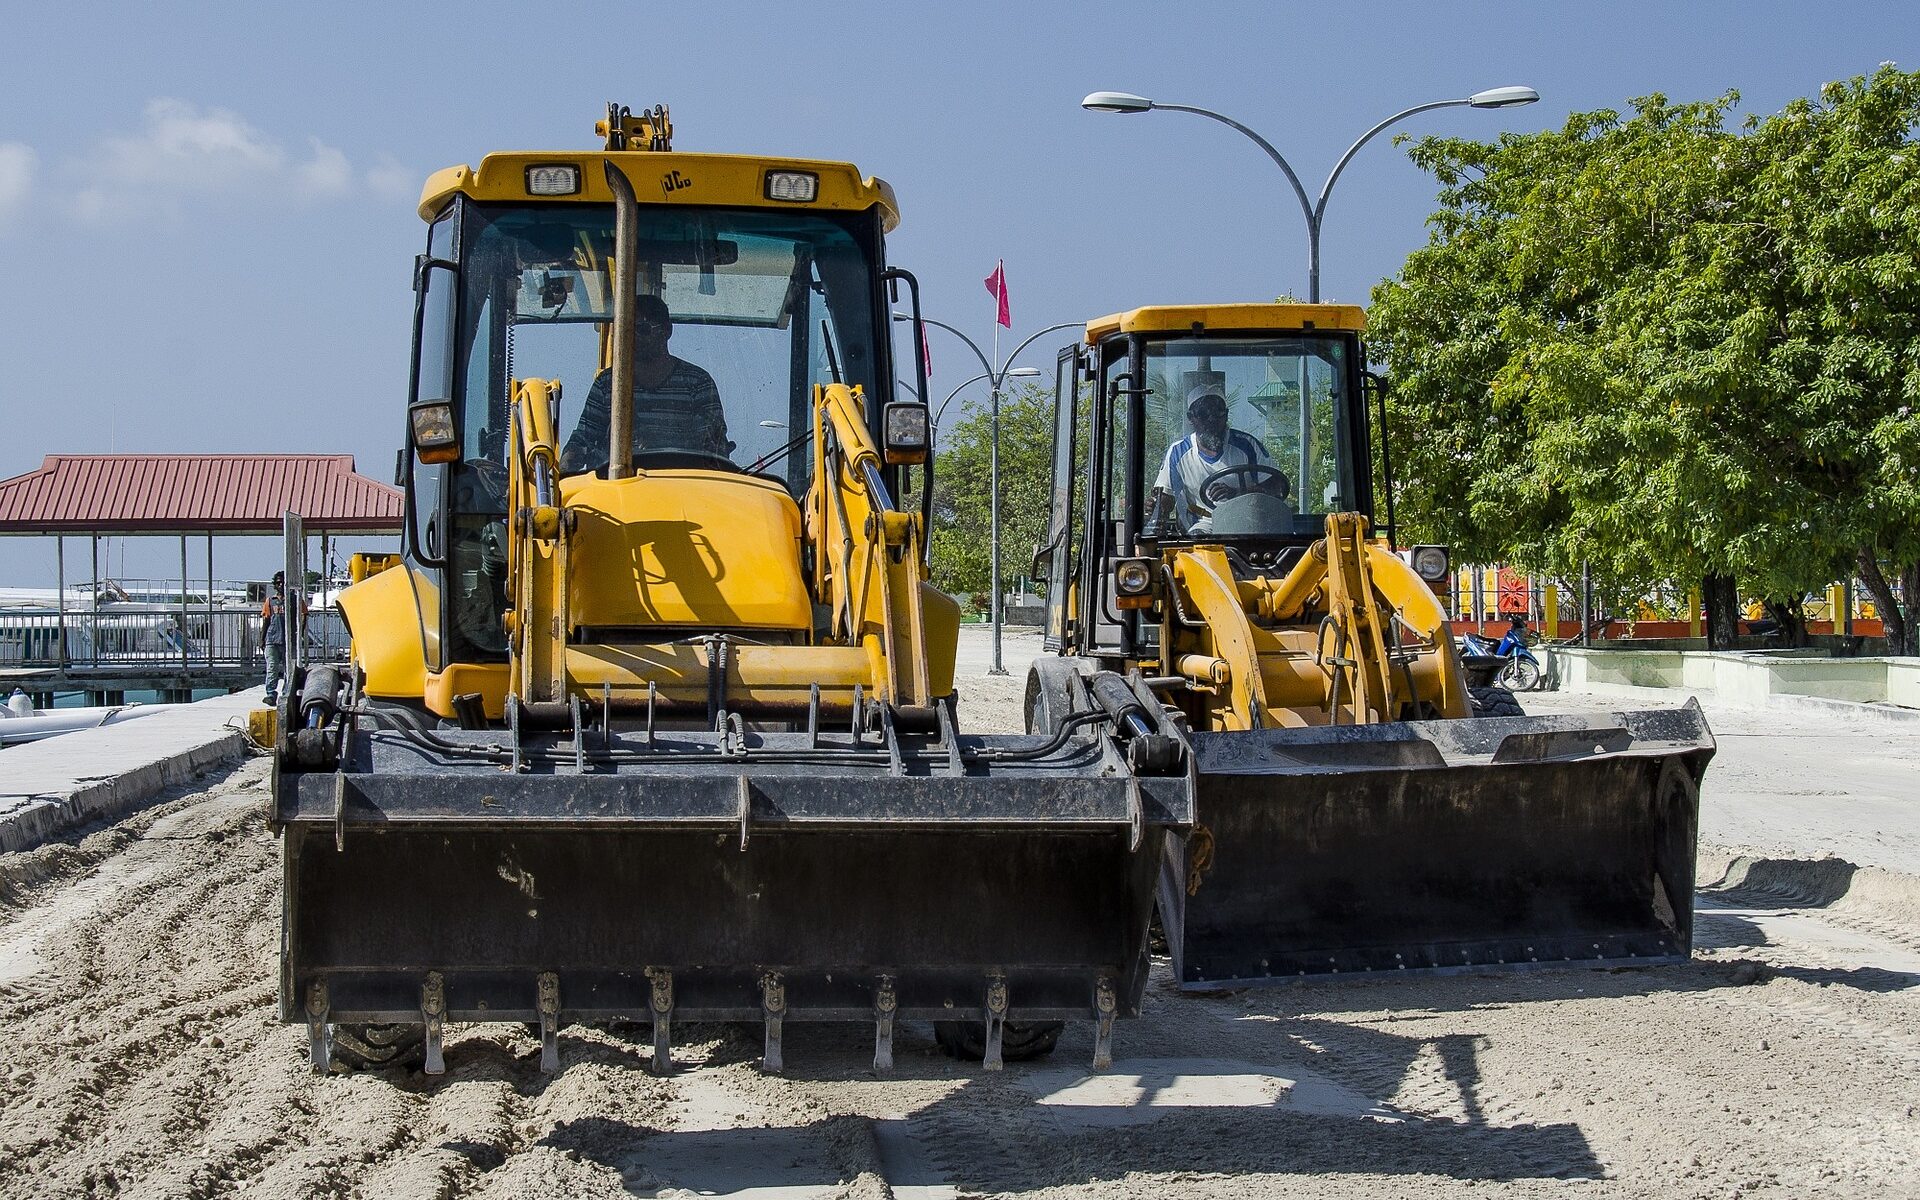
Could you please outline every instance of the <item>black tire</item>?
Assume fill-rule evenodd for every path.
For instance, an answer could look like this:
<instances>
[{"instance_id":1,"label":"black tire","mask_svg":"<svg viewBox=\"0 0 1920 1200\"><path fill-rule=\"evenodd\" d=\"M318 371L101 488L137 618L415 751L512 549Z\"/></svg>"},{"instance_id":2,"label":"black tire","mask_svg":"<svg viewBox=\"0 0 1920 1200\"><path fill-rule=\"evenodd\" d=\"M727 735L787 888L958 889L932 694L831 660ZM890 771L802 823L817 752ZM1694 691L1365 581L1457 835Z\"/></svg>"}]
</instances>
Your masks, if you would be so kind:
<instances>
[{"instance_id":1,"label":"black tire","mask_svg":"<svg viewBox=\"0 0 1920 1200\"><path fill-rule=\"evenodd\" d=\"M1051 735L1056 714L1050 712L1048 689L1036 668L1030 671L1026 689L1023 710L1025 732L1029 734Z\"/></svg>"},{"instance_id":2,"label":"black tire","mask_svg":"<svg viewBox=\"0 0 1920 1200\"><path fill-rule=\"evenodd\" d=\"M1041 1058L1053 1052L1064 1026L1063 1022L1017 1023L1006 1022L1002 1032L1002 1054L1005 1061L1026 1061ZM985 1053L985 1024L981 1021L935 1021L934 1026L936 1041L947 1054L960 1060L983 1061Z\"/></svg>"},{"instance_id":3,"label":"black tire","mask_svg":"<svg viewBox=\"0 0 1920 1200\"><path fill-rule=\"evenodd\" d=\"M425 1062L424 1026L413 1023L396 1024L338 1024L333 1031L334 1062L356 1071L413 1070L421 1068Z\"/></svg>"},{"instance_id":4,"label":"black tire","mask_svg":"<svg viewBox=\"0 0 1920 1200\"><path fill-rule=\"evenodd\" d=\"M1472 717L1518 717L1526 715L1514 695L1503 686L1469 687L1471 710Z\"/></svg>"},{"instance_id":5,"label":"black tire","mask_svg":"<svg viewBox=\"0 0 1920 1200\"><path fill-rule=\"evenodd\" d=\"M1025 733L1034 734L1039 727L1047 724L1044 695L1035 681L1030 680L1023 708Z\"/></svg>"}]
</instances>

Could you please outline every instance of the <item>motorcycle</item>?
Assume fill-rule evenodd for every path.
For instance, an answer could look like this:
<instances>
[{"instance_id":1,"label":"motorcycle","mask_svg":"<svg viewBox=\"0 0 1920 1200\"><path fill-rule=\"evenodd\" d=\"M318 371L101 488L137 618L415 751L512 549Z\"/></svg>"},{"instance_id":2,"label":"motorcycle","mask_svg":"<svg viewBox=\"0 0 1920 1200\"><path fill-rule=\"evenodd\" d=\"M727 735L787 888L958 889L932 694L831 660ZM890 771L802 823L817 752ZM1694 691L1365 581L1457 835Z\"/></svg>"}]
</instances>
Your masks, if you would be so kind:
<instances>
[{"instance_id":1,"label":"motorcycle","mask_svg":"<svg viewBox=\"0 0 1920 1200\"><path fill-rule=\"evenodd\" d=\"M1545 675L1542 665L1527 644L1525 622L1514 622L1498 642L1477 633L1462 633L1459 642L1463 666L1476 686L1491 684L1503 687L1513 692L1531 691L1539 687Z\"/></svg>"}]
</instances>

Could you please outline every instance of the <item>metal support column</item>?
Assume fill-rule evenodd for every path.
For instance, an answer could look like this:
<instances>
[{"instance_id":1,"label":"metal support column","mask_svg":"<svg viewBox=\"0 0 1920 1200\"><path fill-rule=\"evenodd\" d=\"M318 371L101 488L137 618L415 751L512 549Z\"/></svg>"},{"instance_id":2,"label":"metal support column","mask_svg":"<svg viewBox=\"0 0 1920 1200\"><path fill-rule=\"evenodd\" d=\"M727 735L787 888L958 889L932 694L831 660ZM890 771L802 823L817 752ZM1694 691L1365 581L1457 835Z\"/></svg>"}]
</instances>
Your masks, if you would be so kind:
<instances>
[{"instance_id":1,"label":"metal support column","mask_svg":"<svg viewBox=\"0 0 1920 1200\"><path fill-rule=\"evenodd\" d=\"M327 594L331 575L330 562L330 538L328 533L323 530L320 537L320 588L323 599ZM321 647L322 661L331 661L330 631L332 626L330 622L323 622L322 629L323 638Z\"/></svg>"},{"instance_id":2,"label":"metal support column","mask_svg":"<svg viewBox=\"0 0 1920 1200\"><path fill-rule=\"evenodd\" d=\"M1582 646L1591 646L1593 621L1592 608L1592 584L1590 566L1584 559L1581 566L1581 593L1580 608L1581 630L1580 640Z\"/></svg>"},{"instance_id":3,"label":"metal support column","mask_svg":"<svg viewBox=\"0 0 1920 1200\"><path fill-rule=\"evenodd\" d=\"M98 622L99 610L100 577L99 560L99 535L95 532L91 537L91 548L92 564L90 636L89 640L90 658L92 665L98 667L99 645L99 626Z\"/></svg>"},{"instance_id":4,"label":"metal support column","mask_svg":"<svg viewBox=\"0 0 1920 1200\"><path fill-rule=\"evenodd\" d=\"M187 537L183 532L179 537L181 574L179 627L181 667L184 676L190 671L188 626L189 612L188 581L189 583Z\"/></svg>"},{"instance_id":5,"label":"metal support column","mask_svg":"<svg viewBox=\"0 0 1920 1200\"><path fill-rule=\"evenodd\" d=\"M64 534L56 535L57 610L58 614L57 643L58 665L63 672L68 665L64 565Z\"/></svg>"},{"instance_id":6,"label":"metal support column","mask_svg":"<svg viewBox=\"0 0 1920 1200\"><path fill-rule=\"evenodd\" d=\"M206 536L207 603L207 665L210 671L214 663L215 651L215 593L213 559L213 535L209 532Z\"/></svg>"}]
</instances>

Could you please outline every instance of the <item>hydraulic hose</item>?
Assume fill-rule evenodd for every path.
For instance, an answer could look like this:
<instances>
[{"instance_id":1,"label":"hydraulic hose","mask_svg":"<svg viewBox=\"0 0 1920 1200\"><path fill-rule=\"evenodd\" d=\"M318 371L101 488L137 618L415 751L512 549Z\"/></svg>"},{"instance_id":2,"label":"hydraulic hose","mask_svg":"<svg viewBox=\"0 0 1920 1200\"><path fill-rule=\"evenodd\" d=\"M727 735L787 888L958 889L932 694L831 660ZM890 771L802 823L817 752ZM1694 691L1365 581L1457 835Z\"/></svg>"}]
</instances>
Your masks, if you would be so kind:
<instances>
[{"instance_id":1,"label":"hydraulic hose","mask_svg":"<svg viewBox=\"0 0 1920 1200\"><path fill-rule=\"evenodd\" d=\"M499 763L512 761L512 749L498 744L466 745L446 740L429 731L411 725L392 714L370 709L350 710L357 716L365 716L414 745L451 757ZM991 762L1025 762L1047 757L1063 748L1076 728L1109 718L1105 711L1088 711L1069 715L1047 741L1037 746L1014 749L984 749L961 753L964 761ZM889 765L892 758L886 750L860 751L848 749L824 748L817 750L759 750L750 756L754 763L824 764L853 762ZM714 763L739 763L741 755L707 751L668 753L601 749L583 751L584 761L607 764ZM562 764L574 762L572 751L522 750L522 761Z\"/></svg>"}]
</instances>

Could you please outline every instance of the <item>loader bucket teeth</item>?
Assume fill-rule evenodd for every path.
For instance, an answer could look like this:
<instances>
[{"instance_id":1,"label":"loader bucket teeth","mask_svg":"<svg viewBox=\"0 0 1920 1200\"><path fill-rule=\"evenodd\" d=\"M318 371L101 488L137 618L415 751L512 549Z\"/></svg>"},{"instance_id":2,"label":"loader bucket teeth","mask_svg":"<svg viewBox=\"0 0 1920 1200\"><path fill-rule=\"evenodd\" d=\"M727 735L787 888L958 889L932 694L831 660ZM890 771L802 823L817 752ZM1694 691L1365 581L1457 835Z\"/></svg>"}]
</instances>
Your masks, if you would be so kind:
<instances>
[{"instance_id":1,"label":"loader bucket teeth","mask_svg":"<svg viewBox=\"0 0 1920 1200\"><path fill-rule=\"evenodd\" d=\"M671 1021L674 1005L672 972L658 968L648 968L645 973L650 985L649 990L653 1037L653 1056L651 1068L655 1074L667 1074L671 1069Z\"/></svg>"},{"instance_id":2,"label":"loader bucket teeth","mask_svg":"<svg viewBox=\"0 0 1920 1200\"><path fill-rule=\"evenodd\" d=\"M1094 1008L1096 1015L1095 1044L1092 1066L1095 1071L1104 1071L1112 1066L1112 1033L1117 1010L1117 1004L1112 979L1103 977L1096 986Z\"/></svg>"},{"instance_id":3,"label":"loader bucket teeth","mask_svg":"<svg viewBox=\"0 0 1920 1200\"><path fill-rule=\"evenodd\" d=\"M784 1069L782 1046L782 1027L787 1005L784 986L778 973L768 973L761 981L765 1040L762 1061L762 1072L769 1074L781 1074Z\"/></svg>"},{"instance_id":4,"label":"loader bucket teeth","mask_svg":"<svg viewBox=\"0 0 1920 1200\"><path fill-rule=\"evenodd\" d=\"M329 1004L327 984L317 980L308 986L305 1012L309 1035L309 1059L313 1074L324 1075L330 1070L332 1061L332 1027L329 1017Z\"/></svg>"},{"instance_id":5,"label":"loader bucket teeth","mask_svg":"<svg viewBox=\"0 0 1920 1200\"><path fill-rule=\"evenodd\" d=\"M893 976L883 975L879 977L874 999L875 1047L873 1067L876 1073L890 1073L894 1067L893 1050L893 1020L898 1005Z\"/></svg>"},{"instance_id":6,"label":"loader bucket teeth","mask_svg":"<svg viewBox=\"0 0 1920 1200\"><path fill-rule=\"evenodd\" d=\"M443 1027L446 1008L444 977L438 972L430 972L422 988L421 1001L424 1035L424 1073L434 1076L445 1073L443 1049Z\"/></svg>"},{"instance_id":7,"label":"loader bucket teeth","mask_svg":"<svg viewBox=\"0 0 1920 1200\"><path fill-rule=\"evenodd\" d=\"M1179 980L1188 989L1384 971L1470 969L1531 964L1672 961L1689 956L1699 777L1714 747L1698 708L1638 712L1408 723L1196 735L1199 785L1195 813L1210 837L1211 858L1203 878L1193 879L1191 848L1174 839L1163 862L1161 900Z\"/></svg>"},{"instance_id":8,"label":"loader bucket teeth","mask_svg":"<svg viewBox=\"0 0 1920 1200\"><path fill-rule=\"evenodd\" d=\"M983 1059L984 1070L995 1071L1003 1069L1003 1035L1008 1005L1007 983L1004 976L997 974L989 977L985 1007L985 1049Z\"/></svg>"},{"instance_id":9,"label":"loader bucket teeth","mask_svg":"<svg viewBox=\"0 0 1920 1200\"><path fill-rule=\"evenodd\" d=\"M540 974L537 983L537 1008L539 1015L541 1046L539 1066L542 1073L554 1073L560 1069L557 1041L559 1009L559 986L557 974L550 972Z\"/></svg>"}]
</instances>

